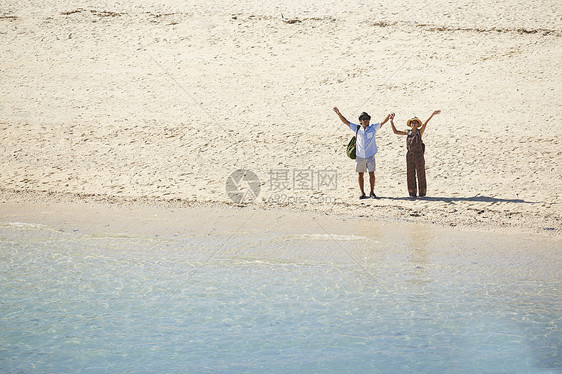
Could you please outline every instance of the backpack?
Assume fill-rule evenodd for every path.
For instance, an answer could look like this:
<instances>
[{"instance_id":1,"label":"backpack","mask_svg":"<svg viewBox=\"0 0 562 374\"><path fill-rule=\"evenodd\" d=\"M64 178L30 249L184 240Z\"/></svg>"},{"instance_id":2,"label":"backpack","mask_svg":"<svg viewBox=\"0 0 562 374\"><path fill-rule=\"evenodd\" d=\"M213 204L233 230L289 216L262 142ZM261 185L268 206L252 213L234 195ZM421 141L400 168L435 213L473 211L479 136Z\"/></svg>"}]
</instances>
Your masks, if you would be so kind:
<instances>
[{"instance_id":1,"label":"backpack","mask_svg":"<svg viewBox=\"0 0 562 374\"><path fill-rule=\"evenodd\" d=\"M356 136L353 136L348 143L346 152L348 157L352 159L356 159L356 137L358 133L359 128L359 124L356 131Z\"/></svg>"}]
</instances>

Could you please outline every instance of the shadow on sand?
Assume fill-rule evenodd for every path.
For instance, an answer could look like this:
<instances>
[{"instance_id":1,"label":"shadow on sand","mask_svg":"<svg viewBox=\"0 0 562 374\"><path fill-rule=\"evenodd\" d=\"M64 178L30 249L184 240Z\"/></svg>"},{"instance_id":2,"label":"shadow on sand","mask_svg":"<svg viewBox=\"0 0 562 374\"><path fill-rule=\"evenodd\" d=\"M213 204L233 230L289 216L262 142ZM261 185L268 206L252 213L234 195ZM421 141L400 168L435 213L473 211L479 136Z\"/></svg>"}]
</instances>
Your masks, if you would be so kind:
<instances>
[{"instance_id":1,"label":"shadow on sand","mask_svg":"<svg viewBox=\"0 0 562 374\"><path fill-rule=\"evenodd\" d=\"M509 203L526 204L537 204L541 202L526 201L521 199L507 199L497 198L486 196L460 197L441 197L428 196L420 198L419 196L416 200L429 201L437 201L449 203L459 202L464 201L477 202L498 203L505 202ZM414 200L413 198L407 197L381 197L381 199L396 200Z\"/></svg>"}]
</instances>

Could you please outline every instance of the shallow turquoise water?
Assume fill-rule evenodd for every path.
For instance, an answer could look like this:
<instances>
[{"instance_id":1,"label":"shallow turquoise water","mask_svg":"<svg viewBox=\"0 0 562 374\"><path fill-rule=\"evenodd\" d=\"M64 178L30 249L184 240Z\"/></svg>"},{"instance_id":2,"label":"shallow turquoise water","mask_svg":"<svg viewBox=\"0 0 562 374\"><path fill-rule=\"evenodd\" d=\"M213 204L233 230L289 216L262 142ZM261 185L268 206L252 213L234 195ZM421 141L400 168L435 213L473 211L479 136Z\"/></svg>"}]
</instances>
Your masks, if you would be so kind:
<instances>
[{"instance_id":1,"label":"shallow turquoise water","mask_svg":"<svg viewBox=\"0 0 562 374\"><path fill-rule=\"evenodd\" d=\"M431 250L424 254L405 245L394 247L362 237L292 236L270 233L262 237L238 234L203 236L138 237L61 232L44 226L0 224L0 373L148 372L233 373L380 373L402 372L421 373L561 373L562 310L560 277L541 277L537 258L519 259L507 269L494 262L432 257ZM434 251L447 251L446 245Z\"/></svg>"}]
</instances>

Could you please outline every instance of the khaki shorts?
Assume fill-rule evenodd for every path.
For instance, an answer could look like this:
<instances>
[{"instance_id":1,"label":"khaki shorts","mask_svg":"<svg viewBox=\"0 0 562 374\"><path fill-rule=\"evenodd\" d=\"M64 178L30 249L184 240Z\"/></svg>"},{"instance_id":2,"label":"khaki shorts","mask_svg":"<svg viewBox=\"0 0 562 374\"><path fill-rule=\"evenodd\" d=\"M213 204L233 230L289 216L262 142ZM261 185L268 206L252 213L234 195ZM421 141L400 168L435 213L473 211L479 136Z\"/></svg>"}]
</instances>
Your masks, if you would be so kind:
<instances>
[{"instance_id":1,"label":"khaki shorts","mask_svg":"<svg viewBox=\"0 0 562 374\"><path fill-rule=\"evenodd\" d=\"M376 168L375 155L372 156L368 158L366 158L356 157L356 172L374 172Z\"/></svg>"}]
</instances>

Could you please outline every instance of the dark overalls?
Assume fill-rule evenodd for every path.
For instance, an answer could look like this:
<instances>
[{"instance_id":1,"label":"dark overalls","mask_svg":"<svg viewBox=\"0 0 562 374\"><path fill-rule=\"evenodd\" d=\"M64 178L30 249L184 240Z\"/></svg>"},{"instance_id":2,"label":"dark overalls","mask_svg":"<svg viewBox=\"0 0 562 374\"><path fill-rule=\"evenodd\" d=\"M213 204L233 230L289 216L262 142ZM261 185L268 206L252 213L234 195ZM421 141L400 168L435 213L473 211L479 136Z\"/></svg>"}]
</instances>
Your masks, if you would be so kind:
<instances>
[{"instance_id":1,"label":"dark overalls","mask_svg":"<svg viewBox=\"0 0 562 374\"><path fill-rule=\"evenodd\" d=\"M425 171L425 163L422 142L420 131L418 129L414 135L410 129L407 138L407 153L406 157L407 165L407 182L409 195L415 197L417 192L416 187L416 173L419 187L419 196L422 197L426 195L426 188L427 190Z\"/></svg>"}]
</instances>

